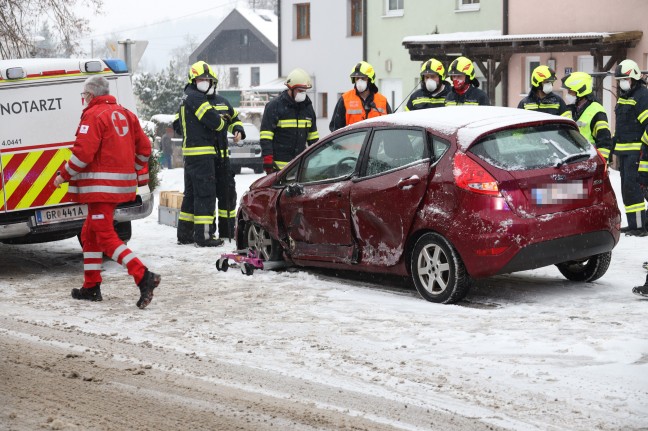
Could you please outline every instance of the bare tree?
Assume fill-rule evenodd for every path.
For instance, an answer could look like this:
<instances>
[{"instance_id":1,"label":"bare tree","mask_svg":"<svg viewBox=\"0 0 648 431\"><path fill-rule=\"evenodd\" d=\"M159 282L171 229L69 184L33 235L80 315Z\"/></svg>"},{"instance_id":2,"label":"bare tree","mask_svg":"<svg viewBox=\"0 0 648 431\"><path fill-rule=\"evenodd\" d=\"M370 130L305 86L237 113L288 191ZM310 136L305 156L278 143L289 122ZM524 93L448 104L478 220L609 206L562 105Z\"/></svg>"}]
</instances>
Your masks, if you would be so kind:
<instances>
[{"instance_id":1,"label":"bare tree","mask_svg":"<svg viewBox=\"0 0 648 431\"><path fill-rule=\"evenodd\" d=\"M72 11L77 4L83 4L94 13L101 12L102 0L0 0L0 58L29 57L36 54L34 33L36 33L40 23L46 21L50 23L59 40L59 48L65 55L69 56L80 53L78 37L89 29L87 20L79 17Z\"/></svg>"},{"instance_id":2,"label":"bare tree","mask_svg":"<svg viewBox=\"0 0 648 431\"><path fill-rule=\"evenodd\" d=\"M248 2L249 6L253 9L266 9L275 11L275 13L277 13L278 5L278 0L248 0Z\"/></svg>"},{"instance_id":3,"label":"bare tree","mask_svg":"<svg viewBox=\"0 0 648 431\"><path fill-rule=\"evenodd\" d=\"M170 73L182 78L186 77L189 64L189 57L199 45L199 44L195 35L185 35L183 44L175 48L171 52L171 58L169 66Z\"/></svg>"}]
</instances>

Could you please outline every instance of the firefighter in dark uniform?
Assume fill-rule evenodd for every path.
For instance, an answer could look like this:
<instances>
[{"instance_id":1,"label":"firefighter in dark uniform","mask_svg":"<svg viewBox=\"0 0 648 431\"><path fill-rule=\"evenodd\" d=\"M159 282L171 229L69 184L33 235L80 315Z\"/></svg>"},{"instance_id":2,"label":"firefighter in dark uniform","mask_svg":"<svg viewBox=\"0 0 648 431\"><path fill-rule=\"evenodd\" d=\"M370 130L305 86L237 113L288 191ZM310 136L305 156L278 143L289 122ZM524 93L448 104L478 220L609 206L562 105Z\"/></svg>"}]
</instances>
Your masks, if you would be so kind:
<instances>
[{"instance_id":1,"label":"firefighter in dark uniform","mask_svg":"<svg viewBox=\"0 0 648 431\"><path fill-rule=\"evenodd\" d=\"M643 150L642 160L648 157L648 136L647 132L648 122L648 90L641 78L641 73L637 63L632 60L626 59L618 64L615 70L615 76L620 92L615 109L616 125L613 154L618 163L621 179L622 197L626 215L628 226L621 229L626 235L642 237L648 235L646 231L646 213L642 185L648 186L648 164L644 162L640 164L640 154Z\"/></svg>"},{"instance_id":2,"label":"firefighter in dark uniform","mask_svg":"<svg viewBox=\"0 0 648 431\"><path fill-rule=\"evenodd\" d=\"M263 165L265 172L269 174L282 168L308 146L316 142L319 138L316 122L316 116L311 102L305 92L312 87L311 79L308 73L301 69L294 69L288 76L285 84L288 88L266 105L263 114L260 131L260 144L262 149Z\"/></svg>"},{"instance_id":3,"label":"firefighter in dark uniform","mask_svg":"<svg viewBox=\"0 0 648 431\"><path fill-rule=\"evenodd\" d=\"M446 81L445 68L441 62L433 58L422 64L420 74L420 88L413 93L406 104L405 111L442 107L445 105L445 100L447 95L450 91L450 86Z\"/></svg>"},{"instance_id":4,"label":"firefighter in dark uniform","mask_svg":"<svg viewBox=\"0 0 648 431\"><path fill-rule=\"evenodd\" d=\"M574 119L578 124L581 134L585 137L596 147L606 160L608 160L612 146L612 139L607 115L604 108L594 97L592 93L593 89L593 81L592 76L584 72L573 72L562 79L563 87L567 89L568 93L566 99L570 113L569 117Z\"/></svg>"},{"instance_id":5,"label":"firefighter in dark uniform","mask_svg":"<svg viewBox=\"0 0 648 431\"><path fill-rule=\"evenodd\" d=\"M183 100L173 127L183 136L184 180L184 195L177 228L177 239L179 244L194 244L199 247L216 247L222 245L224 241L212 238L216 196L216 170L215 159L217 155L215 145L216 133L226 128L226 122L207 98L207 91L218 82L216 74L208 64L203 61L199 61L191 66L188 73L188 82L185 86Z\"/></svg>"},{"instance_id":6,"label":"firefighter in dark uniform","mask_svg":"<svg viewBox=\"0 0 648 431\"><path fill-rule=\"evenodd\" d=\"M567 108L565 101L558 95L553 92L553 84L556 79L555 71L545 65L540 65L533 70L531 77L531 89L528 95L520 101L517 108L536 111L571 118L571 110Z\"/></svg>"},{"instance_id":7,"label":"firefighter in dark uniform","mask_svg":"<svg viewBox=\"0 0 648 431\"><path fill-rule=\"evenodd\" d=\"M448 70L448 74L452 80L452 89L446 98L445 106L470 105L490 105L489 97L483 91L478 88L479 82L475 77L475 71L472 61L465 57L459 57L450 64Z\"/></svg>"},{"instance_id":8,"label":"firefighter in dark uniform","mask_svg":"<svg viewBox=\"0 0 648 431\"><path fill-rule=\"evenodd\" d=\"M371 64L361 61L354 66L350 75L351 81L354 86L351 90L345 92L336 104L329 126L331 132L346 126L366 119L391 114L392 110L385 96L378 92L378 89L375 83L376 79L375 71Z\"/></svg>"},{"instance_id":9,"label":"firefighter in dark uniform","mask_svg":"<svg viewBox=\"0 0 648 431\"><path fill-rule=\"evenodd\" d=\"M238 113L225 98L215 93L216 86L212 86L206 96L214 108L229 125L216 134L216 182L217 186L216 191L218 206L217 226L220 239L232 239L234 231L236 213L235 209L237 198L235 181L230 162L229 145L227 135L228 130L232 134L235 143L246 137L242 123L238 117ZM216 222L211 230L213 235L216 231Z\"/></svg>"}]
</instances>

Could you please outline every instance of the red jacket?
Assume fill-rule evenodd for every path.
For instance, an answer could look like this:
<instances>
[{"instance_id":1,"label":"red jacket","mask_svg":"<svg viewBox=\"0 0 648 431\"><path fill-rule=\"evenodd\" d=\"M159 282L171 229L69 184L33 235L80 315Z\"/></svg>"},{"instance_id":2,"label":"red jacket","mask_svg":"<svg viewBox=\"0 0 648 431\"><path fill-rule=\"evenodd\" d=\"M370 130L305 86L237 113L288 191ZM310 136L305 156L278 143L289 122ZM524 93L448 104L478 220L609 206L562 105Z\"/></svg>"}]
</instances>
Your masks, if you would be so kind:
<instances>
[{"instance_id":1,"label":"red jacket","mask_svg":"<svg viewBox=\"0 0 648 431\"><path fill-rule=\"evenodd\" d=\"M69 182L68 192L73 200L80 203L101 202L121 203L135 200L138 182L138 170L141 175L140 185L145 184L144 177L148 177L148 160L151 153L151 143L143 131L136 116L131 112L116 103L116 99L110 95L94 97L82 113L81 121L77 130L75 143L72 149L72 155L60 175Z\"/></svg>"}]
</instances>

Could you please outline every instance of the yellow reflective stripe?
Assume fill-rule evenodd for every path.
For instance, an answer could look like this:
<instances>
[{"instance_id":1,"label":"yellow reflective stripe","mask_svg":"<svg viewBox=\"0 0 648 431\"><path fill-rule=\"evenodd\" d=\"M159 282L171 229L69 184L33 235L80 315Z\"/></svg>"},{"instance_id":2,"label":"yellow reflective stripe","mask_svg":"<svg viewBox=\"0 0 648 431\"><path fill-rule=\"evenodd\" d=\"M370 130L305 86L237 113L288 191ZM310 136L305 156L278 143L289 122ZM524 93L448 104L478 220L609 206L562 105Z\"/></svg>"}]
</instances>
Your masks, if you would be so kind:
<instances>
[{"instance_id":1,"label":"yellow reflective stripe","mask_svg":"<svg viewBox=\"0 0 648 431\"><path fill-rule=\"evenodd\" d=\"M405 107L405 111L410 111L409 107L406 105Z\"/></svg>"},{"instance_id":2,"label":"yellow reflective stripe","mask_svg":"<svg viewBox=\"0 0 648 431\"><path fill-rule=\"evenodd\" d=\"M639 142L635 143L616 143L615 147L615 151L639 151L641 148L641 144L642 143Z\"/></svg>"},{"instance_id":3,"label":"yellow reflective stripe","mask_svg":"<svg viewBox=\"0 0 648 431\"><path fill-rule=\"evenodd\" d=\"M619 98L617 102L619 104L636 105L637 102L634 100L629 99Z\"/></svg>"},{"instance_id":4,"label":"yellow reflective stripe","mask_svg":"<svg viewBox=\"0 0 648 431\"><path fill-rule=\"evenodd\" d=\"M229 149L221 149L220 152L220 156L223 158L229 157L229 156L231 153Z\"/></svg>"},{"instance_id":5,"label":"yellow reflective stripe","mask_svg":"<svg viewBox=\"0 0 648 431\"><path fill-rule=\"evenodd\" d=\"M203 225L209 225L213 223L214 221L214 217L212 216L200 216L194 215L194 224Z\"/></svg>"},{"instance_id":6,"label":"yellow reflective stripe","mask_svg":"<svg viewBox=\"0 0 648 431\"><path fill-rule=\"evenodd\" d=\"M236 215L236 210L231 210L219 209L218 212L218 217L221 218L234 218Z\"/></svg>"},{"instance_id":7,"label":"yellow reflective stripe","mask_svg":"<svg viewBox=\"0 0 648 431\"><path fill-rule=\"evenodd\" d=\"M202 147L184 147L182 150L183 156L194 156L203 155L216 154L216 149L212 146L204 146Z\"/></svg>"},{"instance_id":8,"label":"yellow reflective stripe","mask_svg":"<svg viewBox=\"0 0 648 431\"><path fill-rule=\"evenodd\" d=\"M609 155L610 151L608 148L598 148L598 151L607 159Z\"/></svg>"},{"instance_id":9,"label":"yellow reflective stripe","mask_svg":"<svg viewBox=\"0 0 648 431\"><path fill-rule=\"evenodd\" d=\"M181 107L181 112L180 112L182 119L183 142L183 148L185 147L187 138L186 128L186 124L185 107L183 104Z\"/></svg>"},{"instance_id":10,"label":"yellow reflective stripe","mask_svg":"<svg viewBox=\"0 0 648 431\"><path fill-rule=\"evenodd\" d=\"M446 101L446 103L444 104L451 106L456 106L457 104L457 102L453 101Z\"/></svg>"},{"instance_id":11,"label":"yellow reflective stripe","mask_svg":"<svg viewBox=\"0 0 648 431\"><path fill-rule=\"evenodd\" d=\"M29 189L18 203L14 209L29 208L47 185L50 184L50 179L55 176L56 172L62 163L68 159L72 151L68 149L58 150L43 170L38 176ZM50 203L59 203L67 190L56 189L56 195L60 196L58 200L54 200L50 197L47 202L54 201ZM41 157L44 152L40 152Z\"/></svg>"},{"instance_id":12,"label":"yellow reflective stripe","mask_svg":"<svg viewBox=\"0 0 648 431\"><path fill-rule=\"evenodd\" d=\"M572 114L571 111L566 111L559 115L562 117L569 118L571 119L572 118Z\"/></svg>"},{"instance_id":13,"label":"yellow reflective stripe","mask_svg":"<svg viewBox=\"0 0 648 431\"><path fill-rule=\"evenodd\" d=\"M625 206L625 212L628 213L633 213L643 211L645 210L645 205L642 201L641 203Z\"/></svg>"},{"instance_id":14,"label":"yellow reflective stripe","mask_svg":"<svg viewBox=\"0 0 648 431\"><path fill-rule=\"evenodd\" d=\"M200 121L202 118L209 109L213 109L213 106L207 101L202 104L199 107L194 114Z\"/></svg>"},{"instance_id":15,"label":"yellow reflective stripe","mask_svg":"<svg viewBox=\"0 0 648 431\"><path fill-rule=\"evenodd\" d=\"M644 131L644 132L641 139L642 143L648 145L648 131Z\"/></svg>"},{"instance_id":16,"label":"yellow reflective stripe","mask_svg":"<svg viewBox=\"0 0 648 431\"><path fill-rule=\"evenodd\" d=\"M413 105L416 105L424 103L444 103L445 99L425 98L421 97L414 100L412 102Z\"/></svg>"},{"instance_id":17,"label":"yellow reflective stripe","mask_svg":"<svg viewBox=\"0 0 648 431\"><path fill-rule=\"evenodd\" d=\"M177 112L174 117L174 121L179 119L179 115Z\"/></svg>"},{"instance_id":18,"label":"yellow reflective stripe","mask_svg":"<svg viewBox=\"0 0 648 431\"><path fill-rule=\"evenodd\" d=\"M270 131L261 131L260 134L260 139L268 139L272 140L274 137L274 132Z\"/></svg>"},{"instance_id":19,"label":"yellow reflective stripe","mask_svg":"<svg viewBox=\"0 0 648 431\"><path fill-rule=\"evenodd\" d=\"M313 131L315 132L310 132L307 136L307 140L314 140L319 139L319 135L318 131Z\"/></svg>"},{"instance_id":20,"label":"yellow reflective stripe","mask_svg":"<svg viewBox=\"0 0 648 431\"><path fill-rule=\"evenodd\" d=\"M593 133L595 136L598 135L599 131L606 129L610 129L609 125L607 121L602 120L595 123Z\"/></svg>"},{"instance_id":21,"label":"yellow reflective stripe","mask_svg":"<svg viewBox=\"0 0 648 431\"><path fill-rule=\"evenodd\" d=\"M648 161L640 161L638 171L641 172L648 172Z\"/></svg>"},{"instance_id":22,"label":"yellow reflective stripe","mask_svg":"<svg viewBox=\"0 0 648 431\"><path fill-rule=\"evenodd\" d=\"M243 127L243 125L241 121L237 121L232 123L231 123L229 127L228 126L228 131L231 133L233 133L233 130L235 126L239 126Z\"/></svg>"},{"instance_id":23,"label":"yellow reflective stripe","mask_svg":"<svg viewBox=\"0 0 648 431\"><path fill-rule=\"evenodd\" d=\"M283 169L289 162L275 161L274 163L276 164L279 169Z\"/></svg>"},{"instance_id":24,"label":"yellow reflective stripe","mask_svg":"<svg viewBox=\"0 0 648 431\"><path fill-rule=\"evenodd\" d=\"M181 220L193 223L194 219L194 215L189 213L181 212L179 214L179 220Z\"/></svg>"},{"instance_id":25,"label":"yellow reflective stripe","mask_svg":"<svg viewBox=\"0 0 648 431\"><path fill-rule=\"evenodd\" d=\"M524 104L524 109L527 110L534 110L538 109L538 105L535 103L531 103L527 104Z\"/></svg>"},{"instance_id":26,"label":"yellow reflective stripe","mask_svg":"<svg viewBox=\"0 0 648 431\"><path fill-rule=\"evenodd\" d=\"M229 109L229 107L225 105L211 105L218 111L228 111Z\"/></svg>"},{"instance_id":27,"label":"yellow reflective stripe","mask_svg":"<svg viewBox=\"0 0 648 431\"><path fill-rule=\"evenodd\" d=\"M642 112L637 118L640 123L643 123L648 117L648 110L646 110Z\"/></svg>"},{"instance_id":28,"label":"yellow reflective stripe","mask_svg":"<svg viewBox=\"0 0 648 431\"><path fill-rule=\"evenodd\" d=\"M549 109L553 108L554 109L558 109L560 105L558 104L542 104L542 103L538 106L542 109Z\"/></svg>"},{"instance_id":29,"label":"yellow reflective stripe","mask_svg":"<svg viewBox=\"0 0 648 431\"><path fill-rule=\"evenodd\" d=\"M312 120L294 119L288 119L286 120L279 120L277 126L277 127L284 128L310 128L312 124Z\"/></svg>"}]
</instances>

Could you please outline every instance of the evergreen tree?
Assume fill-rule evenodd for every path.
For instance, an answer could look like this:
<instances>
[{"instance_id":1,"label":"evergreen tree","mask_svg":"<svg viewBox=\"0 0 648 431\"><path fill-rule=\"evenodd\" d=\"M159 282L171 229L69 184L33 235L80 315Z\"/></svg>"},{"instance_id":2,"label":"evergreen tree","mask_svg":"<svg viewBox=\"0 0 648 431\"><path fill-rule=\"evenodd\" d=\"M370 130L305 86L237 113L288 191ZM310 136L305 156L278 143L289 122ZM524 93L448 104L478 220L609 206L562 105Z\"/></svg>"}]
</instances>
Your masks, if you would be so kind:
<instances>
[{"instance_id":1,"label":"evergreen tree","mask_svg":"<svg viewBox=\"0 0 648 431\"><path fill-rule=\"evenodd\" d=\"M133 87L135 95L140 99L139 113L141 118L148 119L157 114L175 114L180 106L185 83L184 79L180 78L175 74L173 62L168 67L157 74L145 73L135 77Z\"/></svg>"},{"instance_id":2,"label":"evergreen tree","mask_svg":"<svg viewBox=\"0 0 648 431\"><path fill-rule=\"evenodd\" d=\"M58 56L57 47L57 43L48 23L44 22L41 29L38 33L38 37L35 43L35 57L53 58Z\"/></svg>"}]
</instances>

